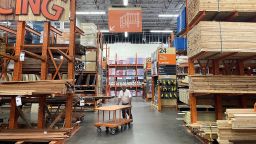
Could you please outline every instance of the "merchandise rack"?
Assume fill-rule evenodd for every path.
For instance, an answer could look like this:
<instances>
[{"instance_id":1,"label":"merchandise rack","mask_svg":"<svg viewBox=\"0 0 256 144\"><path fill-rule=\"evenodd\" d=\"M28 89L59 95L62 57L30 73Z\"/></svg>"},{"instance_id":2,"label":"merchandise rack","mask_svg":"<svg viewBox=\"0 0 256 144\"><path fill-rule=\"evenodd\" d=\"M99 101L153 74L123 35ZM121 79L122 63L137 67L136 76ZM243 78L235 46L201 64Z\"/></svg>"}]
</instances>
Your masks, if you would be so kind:
<instances>
[{"instance_id":1,"label":"merchandise rack","mask_svg":"<svg viewBox=\"0 0 256 144\"><path fill-rule=\"evenodd\" d=\"M136 97L138 94L138 90L141 89L142 91L143 86L137 84L139 81L138 77L144 77L144 75L138 75L138 71L136 71L140 68L143 69L144 64L138 64L138 60L137 55L136 53L135 60L135 64L118 64L117 59L117 53L115 59L115 64L108 64L108 70L107 81L109 84L109 80L111 77L115 79L114 80L115 84L114 85L110 85L108 86L107 95L111 95L110 94L111 89L114 89L115 93L115 96L119 96L117 95L118 89L119 91L122 86L121 85L117 85L117 78L120 77L126 78L127 77L134 77L134 79L128 79L130 80L134 80L134 83L136 84L130 85L125 85L125 87L135 89L136 93ZM128 68L133 68L131 69L135 70L135 75L122 75L120 76L116 73L118 69L126 70ZM114 75L110 75L109 72L109 68L115 68L115 73Z\"/></svg>"},{"instance_id":2,"label":"merchandise rack","mask_svg":"<svg viewBox=\"0 0 256 144\"><path fill-rule=\"evenodd\" d=\"M41 61L41 66L40 70L41 80L46 80L48 75L52 75L51 79L54 81L62 78L60 69L62 68L64 60L68 62L67 68L65 68L67 75L69 80L72 80L71 87L74 87L75 65L75 50L77 47L75 43L75 34L77 33L83 35L84 32L76 26L76 0L70 0L70 33L69 44L58 44L54 43L51 40L50 36L55 36L51 38L54 39L59 35L63 35L61 31L51 26L50 22L44 22L43 26L44 28L43 35L44 35L42 44L24 44L24 36L26 31L34 34L40 36L41 34L35 30L27 26L25 21L18 21L16 30L10 28L5 26L0 26L0 30L1 30L12 35L16 35L16 44L13 46L7 46L7 50L13 50L14 54L0 53L4 60L1 65L2 67L2 78L5 78L7 75L7 62L12 59L14 62L13 81L21 81L22 77L21 77L23 69L22 66L23 65L19 58L21 53L25 51L25 54L31 58L36 59ZM49 127L49 131L60 119L64 115L65 119L64 126L68 131L73 127L71 134L77 131L76 123L72 123L72 118L73 108L77 103L74 90L63 95L58 95L64 98L60 102L61 104L65 104L65 109L55 111L57 112L59 111ZM46 100L49 99L48 95L34 95L30 96L26 96L25 100L32 100L34 96L40 100L36 100L39 104L38 117L37 128L43 132L46 127L46 111L49 116L49 110L47 105ZM17 120L19 115L22 116L22 113L16 105L16 95L8 96L1 95L1 97L10 98L10 110L9 123L8 128L14 130L19 131L18 126ZM56 63L54 56L57 53L64 57L60 64ZM53 73L49 73L48 68L49 61L50 63L51 61L55 69ZM8 38L9 34L6 34L6 41ZM64 143L65 139L60 141L60 143ZM50 98L54 101L55 101L55 98ZM42 51L38 51L39 48Z\"/></svg>"},{"instance_id":3,"label":"merchandise rack","mask_svg":"<svg viewBox=\"0 0 256 144\"><path fill-rule=\"evenodd\" d=\"M162 111L163 106L164 107L176 107L177 101L176 99L177 95L177 91L174 89L177 89L176 74L176 58L175 49L173 48L158 48L151 58L152 66L151 66L152 86L152 106L156 108L158 111ZM168 93L171 95L169 99L162 99L160 95L161 95L161 89L165 87L162 81L170 81L172 84L166 87L173 89ZM165 70L164 71L163 69L164 73L160 73L160 68L165 66L170 67ZM163 56L163 59L159 58ZM156 98L155 98L157 95L157 101Z\"/></svg>"},{"instance_id":4,"label":"merchandise rack","mask_svg":"<svg viewBox=\"0 0 256 144\"><path fill-rule=\"evenodd\" d=\"M188 73L190 77L196 74L195 65L199 66L199 68L205 76L207 73L207 69L209 69L211 74L216 75L222 75L219 68L221 62L224 62L224 70L229 72L230 66L236 67L236 73L242 80L242 76L245 75L245 66L252 66L255 64L249 64L245 62L255 59L256 54L249 55L243 55L243 53L237 52L231 52L227 53L215 52L214 53L208 52L201 52L196 55L192 57L189 57L188 64ZM214 95L215 107L216 119L219 120L223 119L223 98L227 97L232 98L239 97L241 102L240 107L246 108L249 105L248 96L254 94L246 94L235 91L231 92L233 93L216 93L212 92L204 93L196 93L190 92L189 95L190 102L191 122L195 124L198 120L197 113L197 99L200 97L210 95L208 94ZM177 35L187 35L189 31L201 21L203 20L212 21L235 21L233 20L239 21L239 11L233 11L227 12L230 14L224 16L221 12L216 12L214 16L210 18L207 17L207 11L200 11L194 19L188 24L188 16L186 20L187 25L186 29ZM249 17L245 20L241 22L255 22L255 16ZM186 0L186 10L188 13L188 0ZM230 61L230 65L227 64L223 61ZM239 58L234 57L239 55ZM248 74L251 75L251 73Z\"/></svg>"},{"instance_id":5,"label":"merchandise rack","mask_svg":"<svg viewBox=\"0 0 256 144\"><path fill-rule=\"evenodd\" d=\"M149 57L148 59L147 57L144 67L144 69L145 73L144 71L145 75L144 73L145 77L144 75L145 82L146 86L145 84L145 89L146 91L144 95L145 95L146 102L147 101L151 100L149 101L151 101L152 95L151 91L152 89L152 83L151 68L151 64L152 66L151 61L151 57Z\"/></svg>"}]
</instances>

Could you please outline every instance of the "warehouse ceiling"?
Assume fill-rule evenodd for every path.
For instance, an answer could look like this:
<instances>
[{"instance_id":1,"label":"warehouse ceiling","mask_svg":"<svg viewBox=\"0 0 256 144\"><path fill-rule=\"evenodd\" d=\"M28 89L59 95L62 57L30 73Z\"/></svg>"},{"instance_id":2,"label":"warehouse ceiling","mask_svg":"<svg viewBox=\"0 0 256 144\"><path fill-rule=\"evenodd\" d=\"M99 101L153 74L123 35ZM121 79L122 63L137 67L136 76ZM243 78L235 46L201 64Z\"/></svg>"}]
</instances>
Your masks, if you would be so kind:
<instances>
[{"instance_id":1,"label":"warehouse ceiling","mask_svg":"<svg viewBox=\"0 0 256 144\"><path fill-rule=\"evenodd\" d=\"M141 7L143 12L143 32L147 32L150 30L175 30L176 28L176 17L163 18L159 18L158 15L161 14L179 14L180 10L183 6L185 2L185 0L129 0L129 7ZM123 7L123 0L77 0L77 11L104 11L107 13L104 15L77 15L78 19L82 22L90 23L94 23L99 26L99 28L104 30L108 29L108 16L107 12L109 7Z\"/></svg>"}]
</instances>

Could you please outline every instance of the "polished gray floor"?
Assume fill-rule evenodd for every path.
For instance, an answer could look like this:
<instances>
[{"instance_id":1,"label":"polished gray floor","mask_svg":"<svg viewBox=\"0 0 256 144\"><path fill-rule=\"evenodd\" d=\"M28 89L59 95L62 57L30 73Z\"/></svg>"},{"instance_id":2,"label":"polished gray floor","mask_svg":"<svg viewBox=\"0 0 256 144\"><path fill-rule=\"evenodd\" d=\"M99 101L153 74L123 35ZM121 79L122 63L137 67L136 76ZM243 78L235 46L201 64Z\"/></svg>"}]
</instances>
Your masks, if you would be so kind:
<instances>
[{"instance_id":1,"label":"polished gray floor","mask_svg":"<svg viewBox=\"0 0 256 144\"><path fill-rule=\"evenodd\" d=\"M133 103L133 107L132 111L134 118L133 127L123 132L121 132L115 135L107 134L104 132L100 135L97 134L96 129L93 124L96 120L97 113L89 112L86 117L86 120L82 123L81 128L68 142L68 144L201 144L194 136L187 132L186 127L182 126L182 122L176 120L177 115L175 110L166 109L161 113L151 109L149 104L137 99Z\"/></svg>"}]
</instances>

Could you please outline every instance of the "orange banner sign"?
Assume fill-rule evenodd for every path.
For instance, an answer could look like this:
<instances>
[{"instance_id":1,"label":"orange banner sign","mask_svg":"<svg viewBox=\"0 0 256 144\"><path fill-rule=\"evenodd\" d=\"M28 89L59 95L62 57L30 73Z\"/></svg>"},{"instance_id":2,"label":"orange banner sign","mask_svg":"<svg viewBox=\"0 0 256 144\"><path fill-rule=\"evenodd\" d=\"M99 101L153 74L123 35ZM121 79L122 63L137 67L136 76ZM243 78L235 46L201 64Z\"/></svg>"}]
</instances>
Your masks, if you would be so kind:
<instances>
[{"instance_id":1,"label":"orange banner sign","mask_svg":"<svg viewBox=\"0 0 256 144\"><path fill-rule=\"evenodd\" d=\"M69 20L69 16L70 2L69 0L1 0L0 7L0 20L16 20L25 21L29 20L30 21L65 21Z\"/></svg>"},{"instance_id":2,"label":"orange banner sign","mask_svg":"<svg viewBox=\"0 0 256 144\"><path fill-rule=\"evenodd\" d=\"M142 32L142 9L140 8L109 8L108 17L109 32Z\"/></svg>"}]
</instances>

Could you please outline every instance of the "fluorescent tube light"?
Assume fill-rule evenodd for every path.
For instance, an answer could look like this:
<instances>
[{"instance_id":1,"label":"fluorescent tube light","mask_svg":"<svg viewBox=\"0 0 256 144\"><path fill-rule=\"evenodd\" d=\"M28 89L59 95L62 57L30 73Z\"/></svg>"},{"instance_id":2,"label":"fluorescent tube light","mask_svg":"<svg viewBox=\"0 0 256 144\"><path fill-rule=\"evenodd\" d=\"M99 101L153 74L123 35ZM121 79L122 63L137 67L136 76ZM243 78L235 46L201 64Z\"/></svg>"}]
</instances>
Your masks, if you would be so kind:
<instances>
[{"instance_id":1,"label":"fluorescent tube light","mask_svg":"<svg viewBox=\"0 0 256 144\"><path fill-rule=\"evenodd\" d=\"M128 0L123 0L123 4L124 6L128 6Z\"/></svg>"},{"instance_id":2,"label":"fluorescent tube light","mask_svg":"<svg viewBox=\"0 0 256 144\"><path fill-rule=\"evenodd\" d=\"M128 32L125 32L125 36L127 39L128 35Z\"/></svg>"},{"instance_id":3,"label":"fluorescent tube light","mask_svg":"<svg viewBox=\"0 0 256 144\"><path fill-rule=\"evenodd\" d=\"M159 14L158 17L178 17L180 15L174 14Z\"/></svg>"},{"instance_id":4,"label":"fluorescent tube light","mask_svg":"<svg viewBox=\"0 0 256 144\"><path fill-rule=\"evenodd\" d=\"M100 30L100 32L105 33L109 33L109 30Z\"/></svg>"},{"instance_id":5,"label":"fluorescent tube light","mask_svg":"<svg viewBox=\"0 0 256 144\"><path fill-rule=\"evenodd\" d=\"M90 12L88 11L86 12L76 12L77 15L105 15L106 13L107 12L101 11L94 11Z\"/></svg>"},{"instance_id":6,"label":"fluorescent tube light","mask_svg":"<svg viewBox=\"0 0 256 144\"><path fill-rule=\"evenodd\" d=\"M172 33L174 31L172 30L150 30L151 33Z\"/></svg>"}]
</instances>

